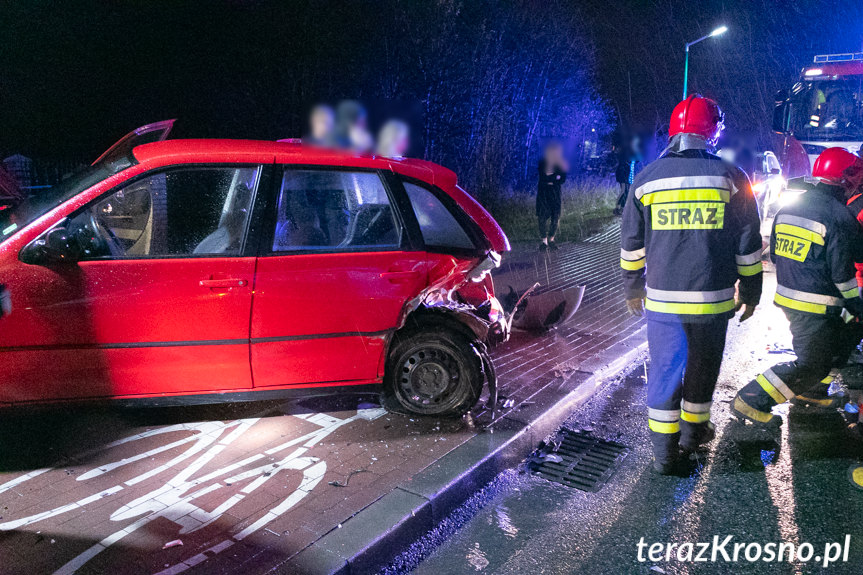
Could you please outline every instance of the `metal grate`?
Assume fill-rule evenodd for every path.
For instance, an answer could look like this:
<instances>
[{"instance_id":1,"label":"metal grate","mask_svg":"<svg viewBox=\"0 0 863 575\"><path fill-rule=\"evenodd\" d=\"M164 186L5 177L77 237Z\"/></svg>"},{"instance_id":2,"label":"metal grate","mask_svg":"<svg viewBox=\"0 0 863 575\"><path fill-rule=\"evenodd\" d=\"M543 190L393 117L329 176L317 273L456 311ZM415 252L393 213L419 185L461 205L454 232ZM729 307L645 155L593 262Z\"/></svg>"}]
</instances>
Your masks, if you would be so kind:
<instances>
[{"instance_id":1,"label":"metal grate","mask_svg":"<svg viewBox=\"0 0 863 575\"><path fill-rule=\"evenodd\" d=\"M550 444L542 447L530 461L529 466L536 473L549 480L584 491L597 492L609 480L629 451L626 446L594 437L587 433L579 431L562 430Z\"/></svg>"}]
</instances>

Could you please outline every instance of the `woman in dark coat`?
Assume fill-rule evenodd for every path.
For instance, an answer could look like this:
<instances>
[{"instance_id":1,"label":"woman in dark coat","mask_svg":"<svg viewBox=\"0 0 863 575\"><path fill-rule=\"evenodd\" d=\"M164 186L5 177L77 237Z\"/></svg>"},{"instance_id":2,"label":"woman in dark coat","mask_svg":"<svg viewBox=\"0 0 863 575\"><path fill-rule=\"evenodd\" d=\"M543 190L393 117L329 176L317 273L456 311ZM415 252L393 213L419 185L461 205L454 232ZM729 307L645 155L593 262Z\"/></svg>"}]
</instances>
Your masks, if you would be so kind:
<instances>
[{"instance_id":1,"label":"woman in dark coat","mask_svg":"<svg viewBox=\"0 0 863 575\"><path fill-rule=\"evenodd\" d=\"M561 186L565 181L568 167L563 155L561 143L553 142L547 145L538 167L538 186L536 204L536 210L541 241L540 249L556 249L555 236L560 219L562 203L562 195Z\"/></svg>"},{"instance_id":2,"label":"woman in dark coat","mask_svg":"<svg viewBox=\"0 0 863 575\"><path fill-rule=\"evenodd\" d=\"M618 165L615 173L615 177L620 189L620 193L618 199L614 212L615 215L621 215L625 205L635 173L636 164L639 160L638 150L639 142L638 137L633 137L621 145L615 147L614 151L617 157Z\"/></svg>"}]
</instances>

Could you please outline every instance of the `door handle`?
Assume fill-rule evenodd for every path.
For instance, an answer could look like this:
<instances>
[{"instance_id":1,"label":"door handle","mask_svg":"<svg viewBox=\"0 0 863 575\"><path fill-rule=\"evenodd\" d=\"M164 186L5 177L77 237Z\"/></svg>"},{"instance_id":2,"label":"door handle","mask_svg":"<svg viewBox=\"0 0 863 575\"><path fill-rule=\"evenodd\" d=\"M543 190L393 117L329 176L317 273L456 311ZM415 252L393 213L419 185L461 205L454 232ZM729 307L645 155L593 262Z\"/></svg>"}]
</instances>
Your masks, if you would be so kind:
<instances>
[{"instance_id":1,"label":"door handle","mask_svg":"<svg viewBox=\"0 0 863 575\"><path fill-rule=\"evenodd\" d=\"M217 288L222 288L243 287L247 285L247 280L234 278L224 278L214 279L204 279L199 281L199 286L212 289Z\"/></svg>"},{"instance_id":2,"label":"door handle","mask_svg":"<svg viewBox=\"0 0 863 575\"><path fill-rule=\"evenodd\" d=\"M420 272L415 270L406 270L402 271L392 271L382 272L380 275L381 278L386 279L392 283L402 283L417 279L420 275Z\"/></svg>"}]
</instances>

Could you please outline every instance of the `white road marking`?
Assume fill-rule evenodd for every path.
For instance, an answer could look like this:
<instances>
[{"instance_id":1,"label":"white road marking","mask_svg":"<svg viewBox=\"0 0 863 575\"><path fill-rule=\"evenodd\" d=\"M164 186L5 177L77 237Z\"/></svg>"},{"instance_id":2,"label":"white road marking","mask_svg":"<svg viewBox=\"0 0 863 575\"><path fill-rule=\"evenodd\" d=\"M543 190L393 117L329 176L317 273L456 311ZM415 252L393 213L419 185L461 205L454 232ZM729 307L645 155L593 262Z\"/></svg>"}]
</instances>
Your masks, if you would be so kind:
<instances>
[{"instance_id":1,"label":"white road marking","mask_svg":"<svg viewBox=\"0 0 863 575\"><path fill-rule=\"evenodd\" d=\"M243 419L226 422L201 422L167 426L136 434L108 444L102 450L169 433L186 433L190 435L143 452L101 465L78 476L77 481L85 482L184 445L191 444L189 448L167 462L85 498L38 513L0 524L0 531L18 529L86 506L156 476L173 472L163 484L115 510L109 517L113 521L137 520L103 539L59 568L54 574L63 575L74 573L92 559L128 535L159 518L166 518L178 525L180 534L197 531L211 524L281 472L302 471L297 487L283 499L242 530L229 535L222 541L191 557L160 571L158 575L176 575L231 547L235 543L264 528L282 516L313 490L323 478L327 469L327 462L306 455L308 451L339 428L356 421L372 421L386 412L381 408L359 409L356 415L343 419L322 413L291 413L297 410L289 405L285 413L315 425L320 428L259 453L210 471L193 479L224 450L247 432L260 418ZM226 492L225 498L213 511L206 511L192 502L213 492ZM55 468L45 468L33 471L0 485L0 493L15 487ZM271 456L287 452L280 461L273 462ZM178 467L187 460L185 467Z\"/></svg>"}]
</instances>

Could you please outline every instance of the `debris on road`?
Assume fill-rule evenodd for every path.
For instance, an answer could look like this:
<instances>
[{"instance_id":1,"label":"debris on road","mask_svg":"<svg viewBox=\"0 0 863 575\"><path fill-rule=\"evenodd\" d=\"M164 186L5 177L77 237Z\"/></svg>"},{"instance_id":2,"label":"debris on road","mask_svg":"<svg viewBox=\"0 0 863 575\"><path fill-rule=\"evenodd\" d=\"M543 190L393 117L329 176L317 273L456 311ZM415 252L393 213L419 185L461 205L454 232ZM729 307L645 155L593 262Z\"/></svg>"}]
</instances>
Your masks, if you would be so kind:
<instances>
[{"instance_id":1,"label":"debris on road","mask_svg":"<svg viewBox=\"0 0 863 575\"><path fill-rule=\"evenodd\" d=\"M162 548L163 550L166 549L173 548L171 547L183 546L183 542L179 539L175 539L164 544Z\"/></svg>"},{"instance_id":2,"label":"debris on road","mask_svg":"<svg viewBox=\"0 0 863 575\"><path fill-rule=\"evenodd\" d=\"M576 366L573 362L569 361L567 362L563 362L553 367L553 374L555 378L561 378L566 376L577 370Z\"/></svg>"},{"instance_id":3,"label":"debris on road","mask_svg":"<svg viewBox=\"0 0 863 575\"><path fill-rule=\"evenodd\" d=\"M347 487L352 476L359 473L366 472L366 469L360 469L358 470L354 470L349 473L344 483L339 482L341 481L336 480L328 482L329 485L337 487Z\"/></svg>"},{"instance_id":4,"label":"debris on road","mask_svg":"<svg viewBox=\"0 0 863 575\"><path fill-rule=\"evenodd\" d=\"M539 293L532 293L539 284L535 284L531 288L520 296L510 287L510 293L506 299L510 302L515 301L514 308L509 312L512 317L511 324L513 328L528 331L546 331L552 328L565 323L573 317L581 305L585 289L583 285L569 288L550 290Z\"/></svg>"}]
</instances>

